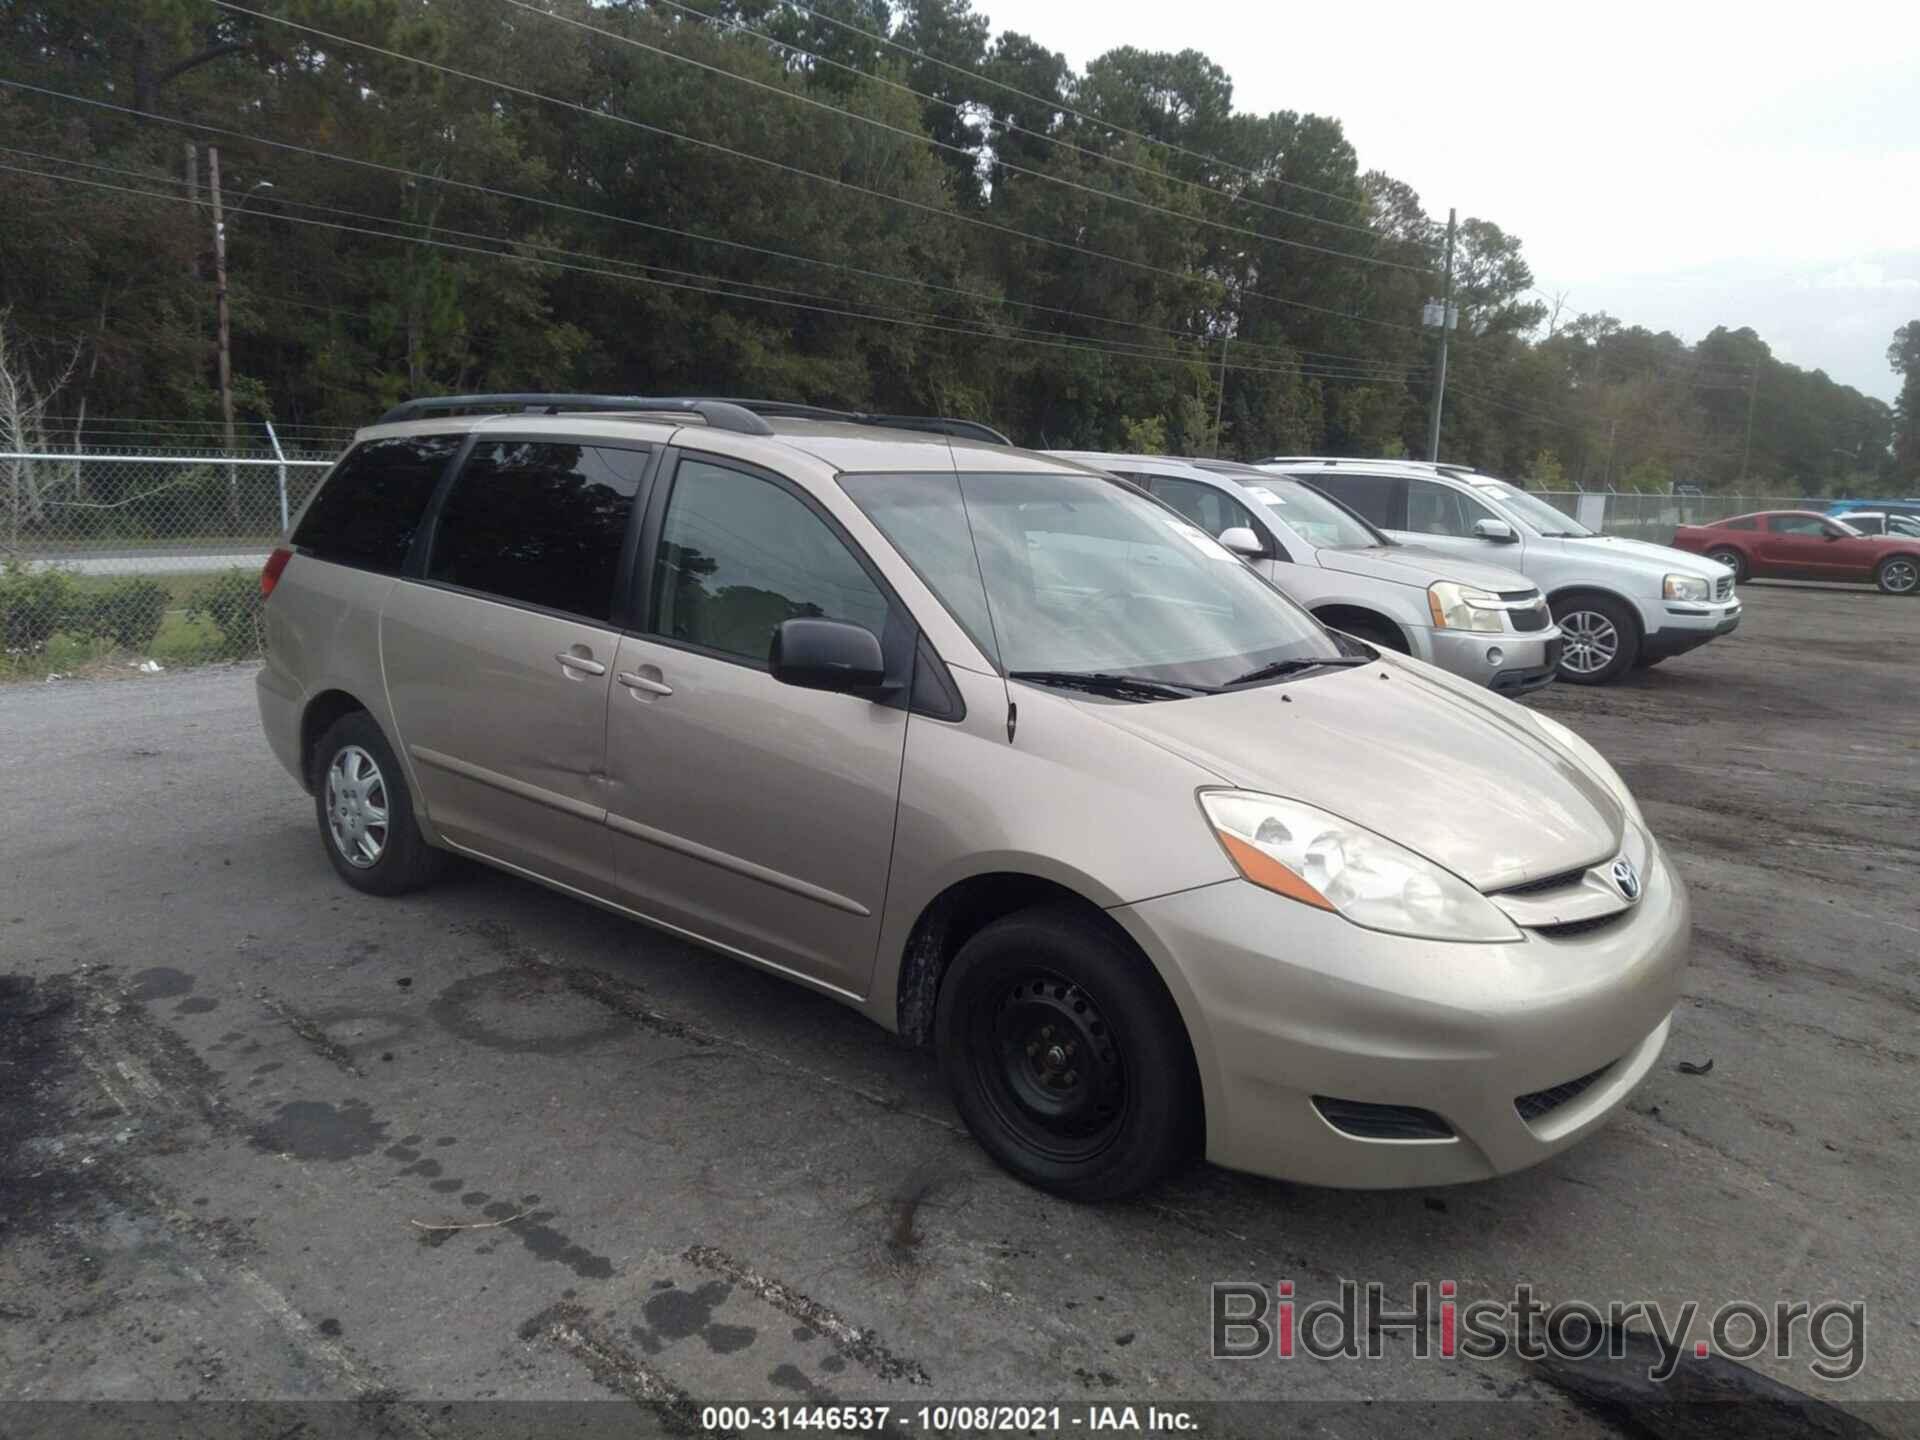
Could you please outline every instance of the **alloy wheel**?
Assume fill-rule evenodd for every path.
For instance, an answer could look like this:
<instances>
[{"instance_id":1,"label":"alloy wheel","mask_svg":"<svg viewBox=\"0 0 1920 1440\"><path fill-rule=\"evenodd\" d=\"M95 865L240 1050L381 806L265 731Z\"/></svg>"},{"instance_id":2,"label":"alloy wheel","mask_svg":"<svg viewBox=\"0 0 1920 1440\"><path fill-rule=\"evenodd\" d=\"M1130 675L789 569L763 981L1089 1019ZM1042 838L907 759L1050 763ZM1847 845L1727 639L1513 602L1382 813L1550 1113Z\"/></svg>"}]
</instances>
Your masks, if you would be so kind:
<instances>
[{"instance_id":1,"label":"alloy wheel","mask_svg":"<svg viewBox=\"0 0 1920 1440\"><path fill-rule=\"evenodd\" d=\"M1920 585L1920 564L1910 559L1899 557L1884 563L1881 573L1883 587L1891 593L1910 594Z\"/></svg>"},{"instance_id":2,"label":"alloy wheel","mask_svg":"<svg viewBox=\"0 0 1920 1440\"><path fill-rule=\"evenodd\" d=\"M342 857L355 868L366 869L376 865L385 851L389 830L389 805L386 784L374 757L362 747L348 744L336 753L325 775L325 797L327 821L332 840Z\"/></svg>"},{"instance_id":3,"label":"alloy wheel","mask_svg":"<svg viewBox=\"0 0 1920 1440\"><path fill-rule=\"evenodd\" d=\"M1574 674L1593 675L1604 670L1616 660L1620 649L1620 636L1617 627L1606 615L1592 610L1576 610L1561 616L1559 622L1564 638L1561 666Z\"/></svg>"}]
</instances>

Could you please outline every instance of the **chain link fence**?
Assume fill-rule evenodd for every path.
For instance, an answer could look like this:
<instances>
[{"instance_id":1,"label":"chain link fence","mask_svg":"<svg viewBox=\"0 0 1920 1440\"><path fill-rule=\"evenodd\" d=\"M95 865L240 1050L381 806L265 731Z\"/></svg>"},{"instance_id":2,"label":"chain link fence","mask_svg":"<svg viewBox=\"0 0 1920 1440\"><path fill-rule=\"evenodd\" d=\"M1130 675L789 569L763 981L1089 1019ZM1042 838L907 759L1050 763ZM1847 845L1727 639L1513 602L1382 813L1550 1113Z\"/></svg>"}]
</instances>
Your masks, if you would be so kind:
<instances>
[{"instance_id":1,"label":"chain link fence","mask_svg":"<svg viewBox=\"0 0 1920 1440\"><path fill-rule=\"evenodd\" d=\"M313 433L303 445L224 452L170 437L164 445L94 445L83 452L0 450L0 678L14 679L164 668L257 653L258 570L347 438ZM1536 492L1593 530L1665 544L1677 527L1765 509L1824 508L1824 502L1795 497ZM133 439L132 429L103 433Z\"/></svg>"},{"instance_id":2,"label":"chain link fence","mask_svg":"<svg viewBox=\"0 0 1920 1440\"><path fill-rule=\"evenodd\" d=\"M1594 531L1668 545L1677 526L1707 524L1733 516L1766 510L1795 509L1825 510L1829 501L1799 497L1718 495L1669 495L1603 492L1536 492L1544 499Z\"/></svg>"},{"instance_id":3,"label":"chain link fence","mask_svg":"<svg viewBox=\"0 0 1920 1440\"><path fill-rule=\"evenodd\" d=\"M189 446L160 450L118 446L81 452L0 450L0 663L0 676L14 679L158 669L256 654L260 567L334 457L315 449L190 453Z\"/></svg>"}]
</instances>

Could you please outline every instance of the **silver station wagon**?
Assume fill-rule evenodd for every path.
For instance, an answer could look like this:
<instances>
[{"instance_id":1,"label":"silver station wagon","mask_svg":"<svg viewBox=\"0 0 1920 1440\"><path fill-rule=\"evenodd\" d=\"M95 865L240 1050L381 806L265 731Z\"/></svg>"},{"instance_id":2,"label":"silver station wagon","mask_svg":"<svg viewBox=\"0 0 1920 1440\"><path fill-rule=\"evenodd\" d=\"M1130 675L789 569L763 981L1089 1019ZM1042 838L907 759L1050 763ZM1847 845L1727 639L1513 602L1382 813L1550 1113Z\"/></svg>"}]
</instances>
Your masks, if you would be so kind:
<instances>
[{"instance_id":1,"label":"silver station wagon","mask_svg":"<svg viewBox=\"0 0 1920 1440\"><path fill-rule=\"evenodd\" d=\"M494 396L407 403L358 435L267 563L259 707L271 749L312 796L322 849L347 885L385 896L427 883L448 852L486 862L787 976L934 1050L958 1112L991 1156L1029 1183L1083 1199L1137 1191L1189 1157L1319 1185L1394 1186L1476 1180L1536 1163L1599 1127L1655 1062L1667 1036L1690 932L1687 893L1614 768L1570 730L1478 686L1329 629L1192 522L1119 479L969 435L965 423L871 420L711 400Z\"/></svg>"}]
</instances>

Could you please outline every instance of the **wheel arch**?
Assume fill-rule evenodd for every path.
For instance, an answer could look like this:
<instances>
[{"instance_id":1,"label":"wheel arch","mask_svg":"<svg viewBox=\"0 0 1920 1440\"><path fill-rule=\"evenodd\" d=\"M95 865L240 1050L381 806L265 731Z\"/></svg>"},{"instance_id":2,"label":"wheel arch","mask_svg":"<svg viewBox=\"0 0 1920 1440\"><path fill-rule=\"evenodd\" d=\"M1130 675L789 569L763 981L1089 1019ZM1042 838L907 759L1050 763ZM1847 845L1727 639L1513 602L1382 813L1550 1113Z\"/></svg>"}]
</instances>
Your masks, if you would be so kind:
<instances>
[{"instance_id":1,"label":"wheel arch","mask_svg":"<svg viewBox=\"0 0 1920 1440\"><path fill-rule=\"evenodd\" d=\"M345 689L332 688L318 692L308 700L302 712L300 730L301 780L310 794L317 782L315 771L315 751L321 738L332 725L343 716L358 711L372 711L370 707Z\"/></svg>"},{"instance_id":2,"label":"wheel arch","mask_svg":"<svg viewBox=\"0 0 1920 1440\"><path fill-rule=\"evenodd\" d=\"M1369 629L1378 629L1397 640L1402 653L1412 654L1411 642L1404 626L1383 612L1364 605L1345 602L1333 602L1310 607L1311 613L1324 624L1335 629L1347 630L1356 625Z\"/></svg>"},{"instance_id":3,"label":"wheel arch","mask_svg":"<svg viewBox=\"0 0 1920 1440\"><path fill-rule=\"evenodd\" d=\"M957 879L927 902L915 920L897 962L893 1021L900 1036L915 1046L930 1044L941 986L954 957L971 937L998 919L1035 906L1055 904L1073 908L1114 943L1139 956L1158 979L1180 1017L1189 1056L1197 1077L1200 1133L1212 1139L1208 1117L1218 1112L1209 1103L1222 1086L1197 1000L1179 969L1134 933L1133 927L1071 885L1027 870L996 869Z\"/></svg>"},{"instance_id":4,"label":"wheel arch","mask_svg":"<svg viewBox=\"0 0 1920 1440\"><path fill-rule=\"evenodd\" d=\"M1559 607L1562 601L1581 596L1593 596L1607 599L1625 608L1635 629L1636 641L1645 640L1646 626L1638 604L1630 597L1604 585L1589 583L1572 583L1556 588L1545 596L1557 624Z\"/></svg>"},{"instance_id":5,"label":"wheel arch","mask_svg":"<svg viewBox=\"0 0 1920 1440\"><path fill-rule=\"evenodd\" d=\"M1707 541L1700 552L1703 557L1710 558L1712 552L1721 550L1730 551L1737 557L1736 579L1744 581L1749 576L1752 559L1745 546L1733 539L1716 536Z\"/></svg>"},{"instance_id":6,"label":"wheel arch","mask_svg":"<svg viewBox=\"0 0 1920 1440\"><path fill-rule=\"evenodd\" d=\"M1876 583L1884 567L1892 561L1905 560L1920 566L1920 548L1893 551L1882 555L1875 560L1872 573ZM1919 589L1908 594L1920 593Z\"/></svg>"}]
</instances>

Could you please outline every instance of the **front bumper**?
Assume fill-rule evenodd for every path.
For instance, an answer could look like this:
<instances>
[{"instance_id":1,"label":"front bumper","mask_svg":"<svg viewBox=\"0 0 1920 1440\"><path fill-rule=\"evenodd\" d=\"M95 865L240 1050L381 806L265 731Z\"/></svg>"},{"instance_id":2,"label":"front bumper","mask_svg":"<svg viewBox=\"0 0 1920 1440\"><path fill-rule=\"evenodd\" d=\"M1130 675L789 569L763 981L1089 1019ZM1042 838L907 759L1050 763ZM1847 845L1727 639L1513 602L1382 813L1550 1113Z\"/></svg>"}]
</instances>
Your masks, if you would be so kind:
<instances>
[{"instance_id":1,"label":"front bumper","mask_svg":"<svg viewBox=\"0 0 1920 1440\"><path fill-rule=\"evenodd\" d=\"M1430 942L1372 932L1236 879L1111 911L1160 964L1185 1014L1205 1090L1208 1158L1229 1168L1325 1186L1383 1188L1476 1181L1530 1166L1571 1145L1603 1123L1651 1068L1665 1043L1689 939L1690 911L1684 884L1656 850L1638 903L1619 921L1559 937L1529 930L1520 942L1489 945ZM1374 1138L1337 1128L1324 1109L1327 1099L1364 1107L1406 1107L1435 1116L1451 1134L1436 1138ZM1560 1094L1574 1092L1541 1110L1540 1093Z\"/></svg>"},{"instance_id":2,"label":"front bumper","mask_svg":"<svg viewBox=\"0 0 1920 1440\"><path fill-rule=\"evenodd\" d=\"M1430 662L1469 681L1507 695L1522 693L1552 682L1557 673L1562 639L1557 624L1541 631L1522 633L1487 633L1429 629L1422 633ZM1500 660L1490 658L1495 651Z\"/></svg>"},{"instance_id":3,"label":"front bumper","mask_svg":"<svg viewBox=\"0 0 1920 1440\"><path fill-rule=\"evenodd\" d=\"M1644 631L1641 643L1641 654L1648 659L1664 659L1683 654L1738 629L1744 609L1738 599L1715 603L1643 602L1641 608Z\"/></svg>"}]
</instances>

